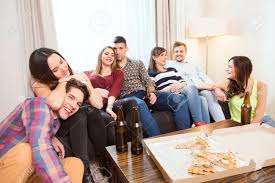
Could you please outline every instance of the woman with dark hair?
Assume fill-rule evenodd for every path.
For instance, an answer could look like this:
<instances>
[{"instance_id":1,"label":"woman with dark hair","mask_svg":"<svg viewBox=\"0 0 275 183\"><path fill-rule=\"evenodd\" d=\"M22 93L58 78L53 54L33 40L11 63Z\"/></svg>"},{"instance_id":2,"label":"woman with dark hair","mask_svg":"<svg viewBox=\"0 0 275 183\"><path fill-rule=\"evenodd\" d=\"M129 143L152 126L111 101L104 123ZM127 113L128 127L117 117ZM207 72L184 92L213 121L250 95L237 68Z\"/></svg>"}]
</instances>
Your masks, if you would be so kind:
<instances>
[{"instance_id":1,"label":"woman with dark hair","mask_svg":"<svg viewBox=\"0 0 275 183\"><path fill-rule=\"evenodd\" d=\"M154 47L151 52L148 72L151 78L152 77L155 82L156 88L158 90L168 92L178 93L186 97L189 111L196 126L204 125L204 122L209 123L210 121L208 111L206 108L203 108L200 97L198 93L198 89L193 85L187 85L183 79L178 73L176 69L172 68L165 68L166 62L166 49L159 47ZM189 92L185 91L189 90Z\"/></svg>"},{"instance_id":2,"label":"woman with dark hair","mask_svg":"<svg viewBox=\"0 0 275 183\"><path fill-rule=\"evenodd\" d=\"M224 82L215 84L215 86L220 88L224 90L227 95L222 98L218 98L221 100L225 100L229 99L229 106L231 117L234 121L241 122L241 106L243 103L245 91L250 94L250 100L252 107L251 122L253 123L262 122L264 115L266 104L267 92L267 88L266 84L253 78L251 75L252 71L252 65L251 61L248 57L244 56L234 56L229 60L228 65L226 70L227 74L226 78L228 79Z\"/></svg>"},{"instance_id":3,"label":"woman with dark hair","mask_svg":"<svg viewBox=\"0 0 275 183\"><path fill-rule=\"evenodd\" d=\"M89 71L85 72L97 92L101 95L104 107L103 108L106 112L102 111L102 114L107 121L105 120L105 124L107 129L108 139L108 144L111 145L115 144L114 124L111 124L110 121L114 121L117 117L113 110L113 106L123 105L124 114L130 114L131 107L136 105L135 101L131 99L125 99L117 100L123 83L124 77L124 73L117 64L115 57L115 51L111 46L107 46L102 49L98 55L98 59L95 71ZM129 119L131 115L126 115L126 118ZM107 116L110 116L114 119L110 120Z\"/></svg>"},{"instance_id":4,"label":"woman with dark hair","mask_svg":"<svg viewBox=\"0 0 275 183\"><path fill-rule=\"evenodd\" d=\"M48 104L54 109L58 109L63 102L65 94L65 87L67 82L72 78L78 79L86 84L90 94L88 101L93 107L82 107L79 111L64 122L59 129L56 135L62 142L64 144L65 152L65 156L74 156L78 157L83 161L85 168L83 182L90 182L92 179L89 167L89 160L95 159L96 153L101 154L104 150L104 148L107 144L106 133L103 120L98 109L100 109L103 104L100 95L95 91L88 78L85 74L79 75L73 75L72 70L62 55L53 49L45 48L41 48L34 51L31 55L29 61L29 66L32 77L35 81L32 87L35 95L39 97L43 97L47 98ZM71 112L68 108L66 112L71 113Z\"/></svg>"}]
</instances>

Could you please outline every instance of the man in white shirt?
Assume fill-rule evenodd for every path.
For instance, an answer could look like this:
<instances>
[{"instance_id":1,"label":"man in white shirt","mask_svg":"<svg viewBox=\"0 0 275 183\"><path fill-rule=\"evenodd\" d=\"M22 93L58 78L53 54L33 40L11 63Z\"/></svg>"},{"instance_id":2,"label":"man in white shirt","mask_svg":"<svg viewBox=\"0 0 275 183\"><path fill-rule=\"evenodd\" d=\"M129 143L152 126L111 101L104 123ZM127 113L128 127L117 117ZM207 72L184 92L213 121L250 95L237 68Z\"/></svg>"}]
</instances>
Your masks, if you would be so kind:
<instances>
[{"instance_id":1,"label":"man in white shirt","mask_svg":"<svg viewBox=\"0 0 275 183\"><path fill-rule=\"evenodd\" d=\"M173 46L173 55L175 59L175 60L168 61L166 66L169 67L175 68L179 72L181 76L187 83L188 84L192 84L196 86L199 90L199 94L203 97L201 102L205 105L207 105L209 110L210 114L214 120L215 121L220 121L225 119L223 112L220 105L219 104L214 93L218 93L222 92L220 89L216 88L214 89L213 81L204 73L199 70L196 66L186 61L185 60L187 49L186 45L182 42L176 41Z\"/></svg>"}]
</instances>

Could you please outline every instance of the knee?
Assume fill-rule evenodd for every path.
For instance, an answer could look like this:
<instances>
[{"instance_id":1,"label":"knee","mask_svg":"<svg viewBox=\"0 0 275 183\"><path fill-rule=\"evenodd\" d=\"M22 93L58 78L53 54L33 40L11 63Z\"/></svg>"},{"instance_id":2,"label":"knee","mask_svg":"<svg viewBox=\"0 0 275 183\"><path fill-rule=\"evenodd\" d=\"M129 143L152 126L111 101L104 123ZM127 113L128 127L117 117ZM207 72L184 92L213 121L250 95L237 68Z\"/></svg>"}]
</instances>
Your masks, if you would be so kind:
<instances>
[{"instance_id":1,"label":"knee","mask_svg":"<svg viewBox=\"0 0 275 183\"><path fill-rule=\"evenodd\" d=\"M192 95L197 94L198 96L198 90L196 86L191 84L192 85L187 85L182 91L182 92L190 95L191 93Z\"/></svg>"},{"instance_id":2,"label":"knee","mask_svg":"<svg viewBox=\"0 0 275 183\"><path fill-rule=\"evenodd\" d=\"M86 127L87 125L87 113L83 110L78 110L78 112L76 113L67 120L70 120L71 121L71 125L74 127L75 126L81 126Z\"/></svg>"},{"instance_id":3,"label":"knee","mask_svg":"<svg viewBox=\"0 0 275 183\"><path fill-rule=\"evenodd\" d=\"M32 166L32 155L31 148L30 144L26 143L21 143L17 145L16 150L16 162L19 164L17 165L23 168L23 169L30 170Z\"/></svg>"},{"instance_id":4,"label":"knee","mask_svg":"<svg viewBox=\"0 0 275 183\"><path fill-rule=\"evenodd\" d=\"M135 101L137 106L139 107L137 108L146 107L147 107L146 102L145 104L144 100L137 98L132 99Z\"/></svg>"},{"instance_id":5,"label":"knee","mask_svg":"<svg viewBox=\"0 0 275 183\"><path fill-rule=\"evenodd\" d=\"M81 179L84 173L84 165L82 161L78 158L72 157L67 157L69 158L65 158L63 163L64 165L64 169L69 176L73 179L74 179L76 175L76 177L81 177Z\"/></svg>"},{"instance_id":6,"label":"knee","mask_svg":"<svg viewBox=\"0 0 275 183\"><path fill-rule=\"evenodd\" d=\"M187 87L190 91L191 92L198 92L198 90L196 86L191 84L192 85L187 85Z\"/></svg>"},{"instance_id":7,"label":"knee","mask_svg":"<svg viewBox=\"0 0 275 183\"><path fill-rule=\"evenodd\" d=\"M136 101L134 98L127 98L127 99L124 103L123 107L126 108L130 108L130 110L133 106L134 107L138 105L137 103L137 99ZM141 100L140 98L139 100Z\"/></svg>"},{"instance_id":8,"label":"knee","mask_svg":"<svg viewBox=\"0 0 275 183\"><path fill-rule=\"evenodd\" d=\"M205 96L203 97L208 98L212 96L212 92L208 90L202 90L201 92L200 90L200 95Z\"/></svg>"},{"instance_id":9,"label":"knee","mask_svg":"<svg viewBox=\"0 0 275 183\"><path fill-rule=\"evenodd\" d=\"M205 97L204 96L200 96L201 103L203 104L207 104L207 101Z\"/></svg>"}]
</instances>

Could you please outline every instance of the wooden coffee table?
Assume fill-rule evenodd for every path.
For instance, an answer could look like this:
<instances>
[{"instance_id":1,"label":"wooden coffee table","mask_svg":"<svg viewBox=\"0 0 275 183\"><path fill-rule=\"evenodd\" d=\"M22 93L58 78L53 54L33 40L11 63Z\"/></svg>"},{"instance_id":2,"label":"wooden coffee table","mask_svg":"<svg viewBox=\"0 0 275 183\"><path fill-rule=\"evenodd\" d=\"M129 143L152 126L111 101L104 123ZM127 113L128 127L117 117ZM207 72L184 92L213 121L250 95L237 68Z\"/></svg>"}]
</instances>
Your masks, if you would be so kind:
<instances>
[{"instance_id":1,"label":"wooden coffee table","mask_svg":"<svg viewBox=\"0 0 275 183\"><path fill-rule=\"evenodd\" d=\"M111 182L116 183L140 182L157 183L162 183L166 182L161 173L153 161L150 157L145 151L142 155L132 155L130 148L130 143L128 146L128 152L118 153L116 150L115 146L106 147L107 152L108 156L111 166L111 174L112 172ZM218 183L239 182L237 183L245 182L249 183L256 182L275 182L275 166L270 166L257 171L234 176L216 180L210 181L207 183L213 183L220 182ZM207 132L211 132L215 129L231 127L240 125L240 124L231 120L222 121L203 126L188 129L170 133L162 135L162 136L194 132L203 130Z\"/></svg>"}]
</instances>

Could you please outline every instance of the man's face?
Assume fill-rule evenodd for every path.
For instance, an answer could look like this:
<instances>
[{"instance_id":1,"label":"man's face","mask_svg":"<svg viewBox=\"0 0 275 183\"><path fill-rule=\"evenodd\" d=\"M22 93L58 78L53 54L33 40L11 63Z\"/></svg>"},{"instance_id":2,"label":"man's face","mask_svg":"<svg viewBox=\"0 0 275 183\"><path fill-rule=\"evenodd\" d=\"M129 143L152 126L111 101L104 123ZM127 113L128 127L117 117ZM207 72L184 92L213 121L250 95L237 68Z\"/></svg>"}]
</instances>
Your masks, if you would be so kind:
<instances>
[{"instance_id":1,"label":"man's face","mask_svg":"<svg viewBox=\"0 0 275 183\"><path fill-rule=\"evenodd\" d=\"M123 43L116 43L114 44L115 50L116 53L115 53L117 61L121 61L125 59L127 51L127 48L125 44Z\"/></svg>"},{"instance_id":2,"label":"man's face","mask_svg":"<svg viewBox=\"0 0 275 183\"><path fill-rule=\"evenodd\" d=\"M65 120L69 117L76 113L81 105L83 101L84 95L82 91L77 88L71 87L71 89L66 93L63 104L59 110L57 111L58 115L61 119Z\"/></svg>"},{"instance_id":3,"label":"man's face","mask_svg":"<svg viewBox=\"0 0 275 183\"><path fill-rule=\"evenodd\" d=\"M186 54L186 51L185 46L181 45L182 46L175 47L174 52L173 54L175 59L176 59L176 61L180 62L184 62Z\"/></svg>"}]
</instances>

